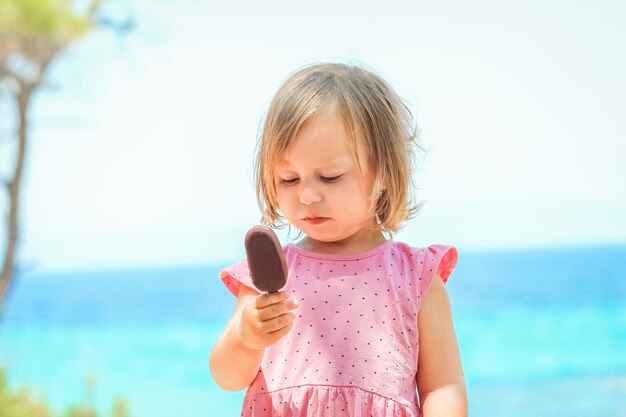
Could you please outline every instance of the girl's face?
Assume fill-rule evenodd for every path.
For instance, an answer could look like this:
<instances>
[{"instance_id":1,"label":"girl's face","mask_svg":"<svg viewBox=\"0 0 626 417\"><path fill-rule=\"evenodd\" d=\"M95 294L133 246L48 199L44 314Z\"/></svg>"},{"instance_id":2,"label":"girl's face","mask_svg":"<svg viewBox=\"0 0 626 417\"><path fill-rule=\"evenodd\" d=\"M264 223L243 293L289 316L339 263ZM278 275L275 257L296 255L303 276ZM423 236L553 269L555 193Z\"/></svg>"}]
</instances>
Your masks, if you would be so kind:
<instances>
[{"instance_id":1,"label":"girl's face","mask_svg":"<svg viewBox=\"0 0 626 417\"><path fill-rule=\"evenodd\" d=\"M288 221L307 235L299 245L312 250L343 253L354 252L370 249L385 239L376 226L376 219L370 208L374 178L367 165L368 157L366 150L362 146L358 146L358 161L350 145L341 117L335 109L330 109L304 123L292 143L284 159L277 164L275 171L275 182L279 209Z\"/></svg>"}]
</instances>

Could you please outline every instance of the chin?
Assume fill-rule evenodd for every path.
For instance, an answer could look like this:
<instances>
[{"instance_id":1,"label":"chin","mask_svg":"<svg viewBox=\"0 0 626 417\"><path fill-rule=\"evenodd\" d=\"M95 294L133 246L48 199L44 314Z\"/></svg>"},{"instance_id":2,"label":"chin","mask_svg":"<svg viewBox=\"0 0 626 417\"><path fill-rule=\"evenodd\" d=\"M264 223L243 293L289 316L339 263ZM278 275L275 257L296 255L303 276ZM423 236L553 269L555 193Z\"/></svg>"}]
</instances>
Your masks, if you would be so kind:
<instances>
[{"instance_id":1,"label":"chin","mask_svg":"<svg viewBox=\"0 0 626 417\"><path fill-rule=\"evenodd\" d=\"M308 238L321 242L328 243L334 242L342 239L336 236L331 233L324 233L319 231L313 230L309 227L304 227L300 229Z\"/></svg>"},{"instance_id":2,"label":"chin","mask_svg":"<svg viewBox=\"0 0 626 417\"><path fill-rule=\"evenodd\" d=\"M351 234L339 234L330 232L328 233L321 233L317 232L317 233L313 232L309 234L305 231L302 231L310 238L317 241L325 243L334 243L343 241L347 239L353 235Z\"/></svg>"}]
</instances>

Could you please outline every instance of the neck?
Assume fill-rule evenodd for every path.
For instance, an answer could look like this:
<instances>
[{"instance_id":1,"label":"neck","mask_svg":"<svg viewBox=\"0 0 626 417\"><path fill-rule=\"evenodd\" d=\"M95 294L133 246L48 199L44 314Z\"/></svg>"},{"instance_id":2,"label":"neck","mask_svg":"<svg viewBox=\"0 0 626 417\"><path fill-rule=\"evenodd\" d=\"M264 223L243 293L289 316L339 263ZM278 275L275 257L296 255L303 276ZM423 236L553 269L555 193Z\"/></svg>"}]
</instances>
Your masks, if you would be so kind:
<instances>
[{"instance_id":1,"label":"neck","mask_svg":"<svg viewBox=\"0 0 626 417\"><path fill-rule=\"evenodd\" d=\"M358 232L342 240L329 242L315 240L307 236L300 240L296 245L301 248L312 252L343 255L349 255L364 252L374 248L386 241L385 237L379 229L372 230L364 228Z\"/></svg>"}]
</instances>

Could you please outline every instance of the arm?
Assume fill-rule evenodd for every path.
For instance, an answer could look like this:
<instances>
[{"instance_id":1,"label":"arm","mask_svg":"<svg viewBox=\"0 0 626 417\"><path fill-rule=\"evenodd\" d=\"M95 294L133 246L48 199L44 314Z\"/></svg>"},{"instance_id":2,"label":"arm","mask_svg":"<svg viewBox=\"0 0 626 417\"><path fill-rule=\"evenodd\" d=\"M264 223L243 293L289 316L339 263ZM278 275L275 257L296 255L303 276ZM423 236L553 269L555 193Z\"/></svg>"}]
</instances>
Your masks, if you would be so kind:
<instances>
[{"instance_id":1,"label":"arm","mask_svg":"<svg viewBox=\"0 0 626 417\"><path fill-rule=\"evenodd\" d=\"M210 354L209 365L210 371L215 381L222 389L230 391L238 391L249 387L257 376L264 353L265 348L274 344L290 331L295 314L289 312L297 307L297 301L287 298L286 292L260 294L256 291L242 284L239 291L237 304L234 312L223 333L216 343Z\"/></svg>"},{"instance_id":2,"label":"arm","mask_svg":"<svg viewBox=\"0 0 626 417\"><path fill-rule=\"evenodd\" d=\"M467 395L458 345L453 325L450 304L444 284L440 276L436 274L423 302L418 317L419 343L420 349L419 354L417 383L422 413L426 417L466 417L468 413Z\"/></svg>"}]
</instances>

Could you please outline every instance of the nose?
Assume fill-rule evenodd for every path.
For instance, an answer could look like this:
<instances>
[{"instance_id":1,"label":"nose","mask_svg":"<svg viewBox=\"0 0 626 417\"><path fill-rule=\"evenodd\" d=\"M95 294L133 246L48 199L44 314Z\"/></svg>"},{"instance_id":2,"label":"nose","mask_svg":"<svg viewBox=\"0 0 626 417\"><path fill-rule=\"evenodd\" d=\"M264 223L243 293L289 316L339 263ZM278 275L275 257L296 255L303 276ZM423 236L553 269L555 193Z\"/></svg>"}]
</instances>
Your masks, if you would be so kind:
<instances>
[{"instance_id":1,"label":"nose","mask_svg":"<svg viewBox=\"0 0 626 417\"><path fill-rule=\"evenodd\" d=\"M319 195L316 191L309 187L305 187L300 193L299 199L301 204L309 205L315 203L321 202L322 199L320 193Z\"/></svg>"}]
</instances>

